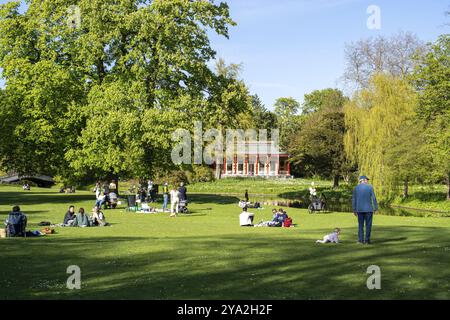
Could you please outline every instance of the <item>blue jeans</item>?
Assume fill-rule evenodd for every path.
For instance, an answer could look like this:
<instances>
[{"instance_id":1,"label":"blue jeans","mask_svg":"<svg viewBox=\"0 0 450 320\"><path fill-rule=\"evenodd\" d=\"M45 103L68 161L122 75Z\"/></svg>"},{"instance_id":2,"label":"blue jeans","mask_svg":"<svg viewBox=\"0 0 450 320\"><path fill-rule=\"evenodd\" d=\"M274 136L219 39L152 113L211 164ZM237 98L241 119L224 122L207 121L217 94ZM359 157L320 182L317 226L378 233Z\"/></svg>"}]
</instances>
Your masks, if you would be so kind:
<instances>
[{"instance_id":1,"label":"blue jeans","mask_svg":"<svg viewBox=\"0 0 450 320\"><path fill-rule=\"evenodd\" d=\"M169 195L165 193L163 195L163 210L166 210L168 205L168 201Z\"/></svg>"},{"instance_id":2,"label":"blue jeans","mask_svg":"<svg viewBox=\"0 0 450 320\"><path fill-rule=\"evenodd\" d=\"M358 236L359 242L370 242L371 230L372 226L373 214L372 212L367 212L363 213L358 213L358 223L359 227L358 232ZM365 225L365 234L365 238L364 235L364 223Z\"/></svg>"},{"instance_id":3,"label":"blue jeans","mask_svg":"<svg viewBox=\"0 0 450 320\"><path fill-rule=\"evenodd\" d=\"M96 200L96 202L95 206L99 208L101 208L104 202L103 200Z\"/></svg>"}]
</instances>

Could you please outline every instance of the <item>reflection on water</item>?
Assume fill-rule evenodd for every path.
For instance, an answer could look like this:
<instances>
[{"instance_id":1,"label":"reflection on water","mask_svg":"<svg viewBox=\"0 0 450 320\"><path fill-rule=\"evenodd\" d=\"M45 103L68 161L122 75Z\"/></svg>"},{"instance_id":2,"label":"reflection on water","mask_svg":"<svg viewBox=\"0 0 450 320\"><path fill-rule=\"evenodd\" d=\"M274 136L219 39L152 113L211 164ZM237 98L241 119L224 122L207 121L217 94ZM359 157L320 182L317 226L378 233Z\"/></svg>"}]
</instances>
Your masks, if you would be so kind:
<instances>
[{"instance_id":1,"label":"reflection on water","mask_svg":"<svg viewBox=\"0 0 450 320\"><path fill-rule=\"evenodd\" d=\"M380 207L378 213L379 214L393 216L402 216L425 217L450 217L450 213L439 213L421 210L399 208L389 207ZM264 208L264 206L269 207L289 207L296 208L307 209L310 204L310 201L305 199L297 200L288 200L284 199L280 200L257 199L253 201L260 202ZM340 199L342 201L332 202L328 201L326 207L327 205L327 210L322 213L333 212L352 212L352 208L351 204L345 202Z\"/></svg>"}]
</instances>

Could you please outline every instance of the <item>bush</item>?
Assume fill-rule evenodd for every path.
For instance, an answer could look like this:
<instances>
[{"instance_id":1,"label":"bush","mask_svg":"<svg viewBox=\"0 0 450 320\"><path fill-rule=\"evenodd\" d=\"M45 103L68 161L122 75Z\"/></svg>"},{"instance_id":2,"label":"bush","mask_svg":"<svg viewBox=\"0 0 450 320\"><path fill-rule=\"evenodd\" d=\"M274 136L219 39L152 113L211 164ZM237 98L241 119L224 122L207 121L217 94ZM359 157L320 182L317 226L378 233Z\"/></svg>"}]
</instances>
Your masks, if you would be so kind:
<instances>
[{"instance_id":1,"label":"bush","mask_svg":"<svg viewBox=\"0 0 450 320\"><path fill-rule=\"evenodd\" d=\"M169 175L167 179L167 183L168 181L169 185L173 185L178 186L181 182L186 183L188 182L188 178L185 171L180 170L176 170L169 173Z\"/></svg>"},{"instance_id":2,"label":"bush","mask_svg":"<svg viewBox=\"0 0 450 320\"><path fill-rule=\"evenodd\" d=\"M210 182L214 180L214 174L211 168L204 166L194 166L193 168L193 172L189 175L190 179L189 178L189 183L206 182Z\"/></svg>"}]
</instances>

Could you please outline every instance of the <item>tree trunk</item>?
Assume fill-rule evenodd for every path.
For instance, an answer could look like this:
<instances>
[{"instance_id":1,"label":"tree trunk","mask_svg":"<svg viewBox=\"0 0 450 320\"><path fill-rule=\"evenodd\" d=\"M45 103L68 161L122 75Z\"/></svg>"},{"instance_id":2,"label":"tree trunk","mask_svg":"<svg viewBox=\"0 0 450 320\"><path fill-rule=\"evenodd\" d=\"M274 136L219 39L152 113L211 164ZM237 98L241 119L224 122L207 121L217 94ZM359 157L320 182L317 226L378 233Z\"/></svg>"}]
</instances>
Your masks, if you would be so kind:
<instances>
[{"instance_id":1,"label":"tree trunk","mask_svg":"<svg viewBox=\"0 0 450 320\"><path fill-rule=\"evenodd\" d=\"M409 181L407 176L404 181L404 185L403 198L407 198L409 195Z\"/></svg>"},{"instance_id":2,"label":"tree trunk","mask_svg":"<svg viewBox=\"0 0 450 320\"><path fill-rule=\"evenodd\" d=\"M333 184L333 188L335 189L339 187L339 180L340 176L339 175L335 175L334 178Z\"/></svg>"},{"instance_id":3,"label":"tree trunk","mask_svg":"<svg viewBox=\"0 0 450 320\"><path fill-rule=\"evenodd\" d=\"M222 165L218 163L216 163L215 177L217 180L221 179L222 169Z\"/></svg>"},{"instance_id":4,"label":"tree trunk","mask_svg":"<svg viewBox=\"0 0 450 320\"><path fill-rule=\"evenodd\" d=\"M447 201L450 201L450 172L447 177Z\"/></svg>"},{"instance_id":5,"label":"tree trunk","mask_svg":"<svg viewBox=\"0 0 450 320\"><path fill-rule=\"evenodd\" d=\"M116 185L116 193L118 197L120 193L119 192L119 180L117 176L114 178L114 182Z\"/></svg>"},{"instance_id":6,"label":"tree trunk","mask_svg":"<svg viewBox=\"0 0 450 320\"><path fill-rule=\"evenodd\" d=\"M97 74L99 79L98 79L99 84L102 84L103 82L104 77L105 79L106 72L103 60L99 58L97 62Z\"/></svg>"}]
</instances>

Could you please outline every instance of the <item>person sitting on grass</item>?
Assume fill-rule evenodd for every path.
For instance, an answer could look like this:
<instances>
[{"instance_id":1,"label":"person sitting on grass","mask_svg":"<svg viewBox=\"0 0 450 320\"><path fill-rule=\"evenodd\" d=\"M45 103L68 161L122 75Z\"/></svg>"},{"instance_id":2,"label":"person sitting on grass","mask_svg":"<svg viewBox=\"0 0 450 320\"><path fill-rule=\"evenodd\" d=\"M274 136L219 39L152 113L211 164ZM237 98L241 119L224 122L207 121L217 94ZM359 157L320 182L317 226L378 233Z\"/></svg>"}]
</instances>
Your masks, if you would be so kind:
<instances>
[{"instance_id":1,"label":"person sitting on grass","mask_svg":"<svg viewBox=\"0 0 450 320\"><path fill-rule=\"evenodd\" d=\"M94 207L93 210L91 219L93 227L94 226L101 226L101 227L110 225L106 222L106 218L103 212L98 207Z\"/></svg>"},{"instance_id":2,"label":"person sitting on grass","mask_svg":"<svg viewBox=\"0 0 450 320\"><path fill-rule=\"evenodd\" d=\"M10 237L25 237L26 233L27 220L27 216L23 213L21 211L19 206L15 206L12 208L12 212L8 215L8 217L5 222L6 228L6 232L9 238Z\"/></svg>"},{"instance_id":3,"label":"person sitting on grass","mask_svg":"<svg viewBox=\"0 0 450 320\"><path fill-rule=\"evenodd\" d=\"M240 215L240 226L253 226L254 213L249 213L247 207L244 207L242 212Z\"/></svg>"},{"instance_id":4,"label":"person sitting on grass","mask_svg":"<svg viewBox=\"0 0 450 320\"><path fill-rule=\"evenodd\" d=\"M324 236L323 239L324 240L317 240L316 243L339 243L340 228L335 228L334 232L330 234Z\"/></svg>"},{"instance_id":5,"label":"person sitting on grass","mask_svg":"<svg viewBox=\"0 0 450 320\"><path fill-rule=\"evenodd\" d=\"M282 221L281 213L275 209L272 209L273 216L271 221L262 221L258 224L254 226L256 227L281 227L283 223L284 219Z\"/></svg>"},{"instance_id":6,"label":"person sitting on grass","mask_svg":"<svg viewBox=\"0 0 450 320\"><path fill-rule=\"evenodd\" d=\"M70 226L75 218L75 214L74 209L75 209L73 205L71 205L68 210L64 217L63 224L65 226Z\"/></svg>"},{"instance_id":7,"label":"person sitting on grass","mask_svg":"<svg viewBox=\"0 0 450 320\"><path fill-rule=\"evenodd\" d=\"M85 212L84 208L80 208L78 213L76 215L72 225L74 227L90 227L91 225L88 215L85 214Z\"/></svg>"}]
</instances>

